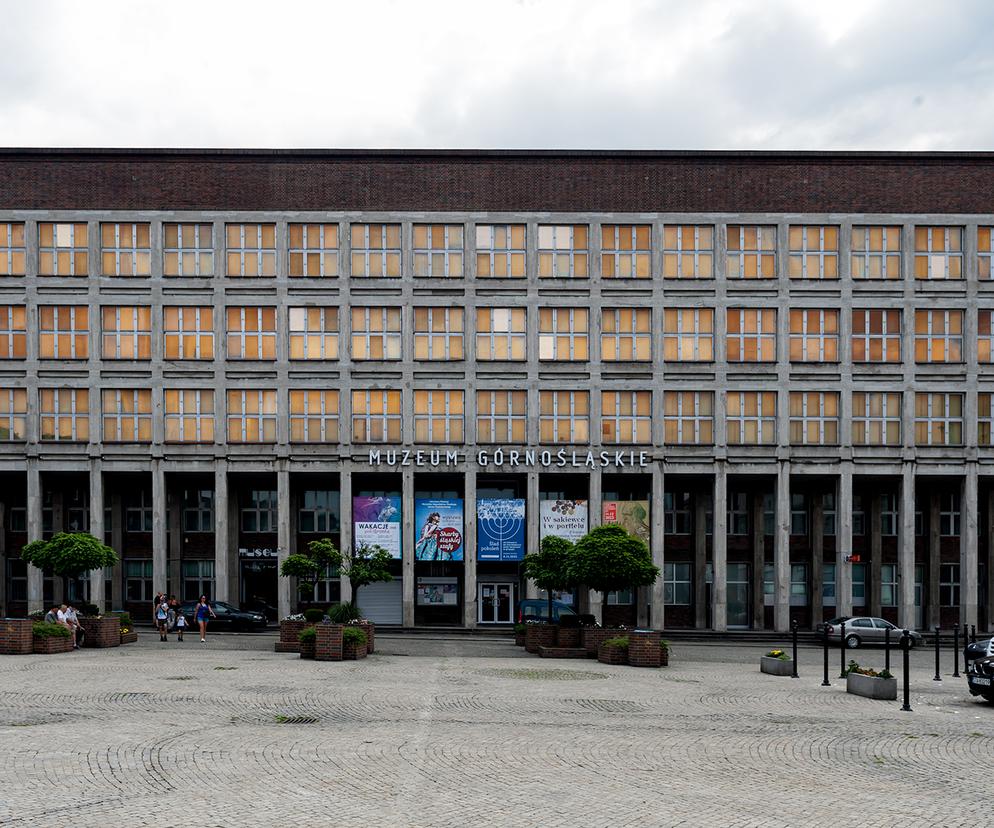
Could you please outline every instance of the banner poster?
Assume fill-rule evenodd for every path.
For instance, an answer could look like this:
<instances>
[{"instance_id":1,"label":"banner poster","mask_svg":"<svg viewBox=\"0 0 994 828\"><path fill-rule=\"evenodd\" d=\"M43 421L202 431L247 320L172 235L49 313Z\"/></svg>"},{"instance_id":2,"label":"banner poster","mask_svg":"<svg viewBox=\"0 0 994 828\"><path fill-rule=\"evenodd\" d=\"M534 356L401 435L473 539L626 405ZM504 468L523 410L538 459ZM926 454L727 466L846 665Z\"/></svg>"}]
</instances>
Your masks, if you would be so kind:
<instances>
[{"instance_id":1,"label":"banner poster","mask_svg":"<svg viewBox=\"0 0 994 828\"><path fill-rule=\"evenodd\" d=\"M621 526L630 534L641 539L648 545L650 541L649 502L640 500L634 501L604 501L602 505L602 524L617 524Z\"/></svg>"},{"instance_id":2,"label":"banner poster","mask_svg":"<svg viewBox=\"0 0 994 828\"><path fill-rule=\"evenodd\" d=\"M479 561L519 561L523 559L525 544L525 499L478 499L477 504L477 532L478 536L477 557Z\"/></svg>"},{"instance_id":3,"label":"banner poster","mask_svg":"<svg viewBox=\"0 0 994 828\"><path fill-rule=\"evenodd\" d=\"M415 504L415 560L426 561L462 561L464 552L463 547L463 499L416 499Z\"/></svg>"},{"instance_id":4,"label":"banner poster","mask_svg":"<svg viewBox=\"0 0 994 828\"><path fill-rule=\"evenodd\" d=\"M416 587L416 604L424 606L433 606L446 605L453 606L458 604L458 579L434 578L419 578Z\"/></svg>"},{"instance_id":5,"label":"banner poster","mask_svg":"<svg viewBox=\"0 0 994 828\"><path fill-rule=\"evenodd\" d=\"M574 542L586 535L588 530L588 500L542 500L540 504L540 537L555 536Z\"/></svg>"},{"instance_id":6,"label":"banner poster","mask_svg":"<svg viewBox=\"0 0 994 828\"><path fill-rule=\"evenodd\" d=\"M402 557L401 536L401 498L385 496L358 496L353 498L353 516L354 532L353 537L355 546L379 546L389 552L391 556L398 559Z\"/></svg>"}]
</instances>

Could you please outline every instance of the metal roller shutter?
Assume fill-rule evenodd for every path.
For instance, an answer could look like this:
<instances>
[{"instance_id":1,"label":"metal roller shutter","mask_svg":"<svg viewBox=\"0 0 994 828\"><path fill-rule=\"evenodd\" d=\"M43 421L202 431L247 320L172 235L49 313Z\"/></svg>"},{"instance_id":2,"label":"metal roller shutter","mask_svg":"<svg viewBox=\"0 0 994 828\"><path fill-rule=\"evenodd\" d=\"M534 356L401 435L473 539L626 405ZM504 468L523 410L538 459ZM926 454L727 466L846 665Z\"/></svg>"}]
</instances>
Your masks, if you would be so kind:
<instances>
[{"instance_id":1,"label":"metal roller shutter","mask_svg":"<svg viewBox=\"0 0 994 828\"><path fill-rule=\"evenodd\" d=\"M360 598L359 604L364 616L374 623L388 625L401 625L403 621L403 594L401 578L392 581L375 583L362 587L359 593Z\"/></svg>"}]
</instances>

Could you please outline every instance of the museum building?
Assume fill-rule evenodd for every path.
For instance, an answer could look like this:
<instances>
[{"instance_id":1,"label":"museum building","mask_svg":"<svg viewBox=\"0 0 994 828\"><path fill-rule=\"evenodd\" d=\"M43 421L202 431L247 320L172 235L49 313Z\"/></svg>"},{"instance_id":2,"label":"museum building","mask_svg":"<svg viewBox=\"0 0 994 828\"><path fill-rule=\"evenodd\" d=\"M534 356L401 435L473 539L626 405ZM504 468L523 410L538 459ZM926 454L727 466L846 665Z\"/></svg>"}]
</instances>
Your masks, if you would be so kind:
<instances>
[{"instance_id":1,"label":"museum building","mask_svg":"<svg viewBox=\"0 0 994 828\"><path fill-rule=\"evenodd\" d=\"M785 629L844 614L874 614L915 628L961 623L992 628L994 496L994 154L714 152L9 150L0 156L0 611L19 615L65 597L144 614L156 590L267 609L272 617L350 597L349 585L330 570L309 595L278 575L278 561L315 538L330 537L343 549L378 544L394 555L394 581L363 587L359 603L380 624L472 626L512 622L519 599L538 594L521 576L521 558L549 533L575 538L603 522L618 522L646 540L662 573L656 585L609 594L605 622L674 627ZM90 531L118 551L120 564L77 583L50 578L19 559L24 543L61 531ZM582 589L558 598L580 610L601 611L596 595Z\"/></svg>"}]
</instances>

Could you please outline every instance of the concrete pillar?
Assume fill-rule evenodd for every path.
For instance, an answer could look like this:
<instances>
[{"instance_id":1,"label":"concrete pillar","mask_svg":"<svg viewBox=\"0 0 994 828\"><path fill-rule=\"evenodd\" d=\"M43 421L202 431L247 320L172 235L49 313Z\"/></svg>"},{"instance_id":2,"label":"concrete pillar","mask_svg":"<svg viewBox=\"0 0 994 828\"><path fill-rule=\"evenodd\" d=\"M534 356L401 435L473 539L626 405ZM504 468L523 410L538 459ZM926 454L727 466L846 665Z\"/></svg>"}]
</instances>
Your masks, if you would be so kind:
<instances>
[{"instance_id":1,"label":"concrete pillar","mask_svg":"<svg viewBox=\"0 0 994 828\"><path fill-rule=\"evenodd\" d=\"M600 467L589 472L588 526L588 532L601 525L602 511L602 475ZM587 611L593 614L597 622L603 624L602 613L603 596L598 590L589 589L586 596L588 603Z\"/></svg>"},{"instance_id":2,"label":"concrete pillar","mask_svg":"<svg viewBox=\"0 0 994 828\"><path fill-rule=\"evenodd\" d=\"M539 472L530 470L527 474L526 526L526 553L538 552L540 547L540 514L539 499L540 495L539 482ZM526 597L530 599L536 599L542 597L539 590L533 581L527 580L525 585Z\"/></svg>"},{"instance_id":3,"label":"concrete pillar","mask_svg":"<svg viewBox=\"0 0 994 828\"><path fill-rule=\"evenodd\" d=\"M763 495L762 491L752 494L752 539L753 559L751 568L752 622L752 629L765 629L765 605L763 587L763 580L765 561L765 545Z\"/></svg>"},{"instance_id":4,"label":"concrete pillar","mask_svg":"<svg viewBox=\"0 0 994 828\"><path fill-rule=\"evenodd\" d=\"M874 493L869 499L870 553L870 594L869 609L871 615L879 617L881 613L882 535L882 510L881 497L880 493Z\"/></svg>"},{"instance_id":5,"label":"concrete pillar","mask_svg":"<svg viewBox=\"0 0 994 828\"><path fill-rule=\"evenodd\" d=\"M915 625L915 608L914 604L915 582L915 479L913 462L904 462L902 470L899 538L898 578L899 582L899 624L902 628L913 629Z\"/></svg>"},{"instance_id":6,"label":"concrete pillar","mask_svg":"<svg viewBox=\"0 0 994 828\"><path fill-rule=\"evenodd\" d=\"M342 471L339 478L340 498L340 547L344 554L349 554L353 544L353 512L351 471ZM351 582L346 577L340 577L340 593L342 602L350 602L352 598L352 591Z\"/></svg>"},{"instance_id":7,"label":"concrete pillar","mask_svg":"<svg viewBox=\"0 0 994 828\"><path fill-rule=\"evenodd\" d=\"M89 477L89 532L102 543L104 542L104 505L102 463L99 459L93 459L91 463L91 469ZM89 572L90 592L90 602L96 605L102 613L106 609L105 582L104 572L102 568ZM120 555L121 550L114 550Z\"/></svg>"},{"instance_id":8,"label":"concrete pillar","mask_svg":"<svg viewBox=\"0 0 994 828\"><path fill-rule=\"evenodd\" d=\"M774 629L781 632L789 630L790 553L791 504L790 497L790 467L788 461L779 461L776 489L774 564ZM762 571L758 575L762 580Z\"/></svg>"},{"instance_id":9,"label":"concrete pillar","mask_svg":"<svg viewBox=\"0 0 994 828\"><path fill-rule=\"evenodd\" d=\"M415 503L414 490L414 473L413 468L404 468L402 475L402 564L403 580L402 584L403 604L403 627L414 627L415 591L414 550L414 535L415 531L414 520Z\"/></svg>"},{"instance_id":10,"label":"concrete pillar","mask_svg":"<svg viewBox=\"0 0 994 828\"><path fill-rule=\"evenodd\" d=\"M291 611L290 579L279 575L279 568L286 559L292 552L291 521L291 513L292 509L290 489L290 475L284 460L277 472L277 559L278 563L277 580L277 606L279 619L285 618Z\"/></svg>"},{"instance_id":11,"label":"concrete pillar","mask_svg":"<svg viewBox=\"0 0 994 828\"><path fill-rule=\"evenodd\" d=\"M166 496L165 475L159 460L152 460L152 543L153 591L166 590L168 585L166 521Z\"/></svg>"},{"instance_id":12,"label":"concrete pillar","mask_svg":"<svg viewBox=\"0 0 994 828\"><path fill-rule=\"evenodd\" d=\"M475 469L465 472L464 487L464 537L463 541L464 555L464 625L468 628L475 628L477 624L477 514L476 505L477 497L476 488L477 482Z\"/></svg>"},{"instance_id":13,"label":"concrete pillar","mask_svg":"<svg viewBox=\"0 0 994 828\"><path fill-rule=\"evenodd\" d=\"M704 576L706 571L707 557L707 542L706 525L707 497L704 492L697 491L693 493L694 570L693 586L694 590L695 628L704 629L708 628L707 597L707 587Z\"/></svg>"},{"instance_id":14,"label":"concrete pillar","mask_svg":"<svg viewBox=\"0 0 994 828\"><path fill-rule=\"evenodd\" d=\"M664 586L665 552L664 513L664 473L660 463L654 463L652 468L650 513L651 529L651 550L653 563L661 570L651 589L651 602L648 621L654 629L663 629L665 621Z\"/></svg>"},{"instance_id":15,"label":"concrete pillar","mask_svg":"<svg viewBox=\"0 0 994 828\"><path fill-rule=\"evenodd\" d=\"M838 615L852 615L852 564L847 560L852 554L852 511L853 481L852 464L848 461L843 461L838 480L838 494L836 504L837 511L836 596L837 603L836 610Z\"/></svg>"},{"instance_id":16,"label":"concrete pillar","mask_svg":"<svg viewBox=\"0 0 994 828\"><path fill-rule=\"evenodd\" d=\"M824 557L824 499L820 493L815 496L812 508L811 549L811 576L810 581L811 589L810 598L812 627L820 623L823 617L823 579Z\"/></svg>"},{"instance_id":17,"label":"concrete pillar","mask_svg":"<svg viewBox=\"0 0 994 828\"><path fill-rule=\"evenodd\" d=\"M712 625L714 630L723 631L727 629L727 473L724 461L719 460L715 464L713 504L713 552Z\"/></svg>"},{"instance_id":18,"label":"concrete pillar","mask_svg":"<svg viewBox=\"0 0 994 828\"><path fill-rule=\"evenodd\" d=\"M228 602L230 593L228 559L229 561L229 487L226 461L218 460L215 467L214 482L215 534L215 595L210 597L216 601Z\"/></svg>"},{"instance_id":19,"label":"concrete pillar","mask_svg":"<svg viewBox=\"0 0 994 828\"><path fill-rule=\"evenodd\" d=\"M941 555L940 512L940 501L938 493L934 491L930 493L928 505L929 511L928 564L926 568L927 578L927 625L932 629L939 625L941 616L940 610L939 572Z\"/></svg>"},{"instance_id":20,"label":"concrete pillar","mask_svg":"<svg viewBox=\"0 0 994 828\"><path fill-rule=\"evenodd\" d=\"M966 468L966 472L962 484L961 507L960 562L960 624L974 625L978 623L979 586L978 521L978 466L976 462L968 462Z\"/></svg>"},{"instance_id":21,"label":"concrete pillar","mask_svg":"<svg viewBox=\"0 0 994 828\"><path fill-rule=\"evenodd\" d=\"M27 487L26 496L27 540L30 542L42 539L42 484L41 475L37 460L33 458L27 458ZM43 599L44 577L41 569L28 565L27 570L28 604L28 613L35 612L43 609Z\"/></svg>"}]
</instances>

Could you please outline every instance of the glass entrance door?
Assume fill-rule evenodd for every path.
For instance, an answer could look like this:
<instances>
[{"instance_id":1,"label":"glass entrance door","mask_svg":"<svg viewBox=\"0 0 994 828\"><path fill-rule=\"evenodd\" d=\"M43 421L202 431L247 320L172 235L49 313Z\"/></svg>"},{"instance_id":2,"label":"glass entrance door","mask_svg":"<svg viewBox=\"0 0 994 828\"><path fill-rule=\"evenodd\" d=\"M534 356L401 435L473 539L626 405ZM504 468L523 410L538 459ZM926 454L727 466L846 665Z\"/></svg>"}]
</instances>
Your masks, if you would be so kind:
<instances>
[{"instance_id":1,"label":"glass entrance door","mask_svg":"<svg viewBox=\"0 0 994 828\"><path fill-rule=\"evenodd\" d=\"M748 563L728 563L726 573L727 616L726 620L728 629L745 629L749 627L750 610L750 588L749 583L750 567Z\"/></svg>"},{"instance_id":2,"label":"glass entrance door","mask_svg":"<svg viewBox=\"0 0 994 828\"><path fill-rule=\"evenodd\" d=\"M478 588L479 624L509 624L513 622L514 597L515 585L511 583L480 582Z\"/></svg>"}]
</instances>

